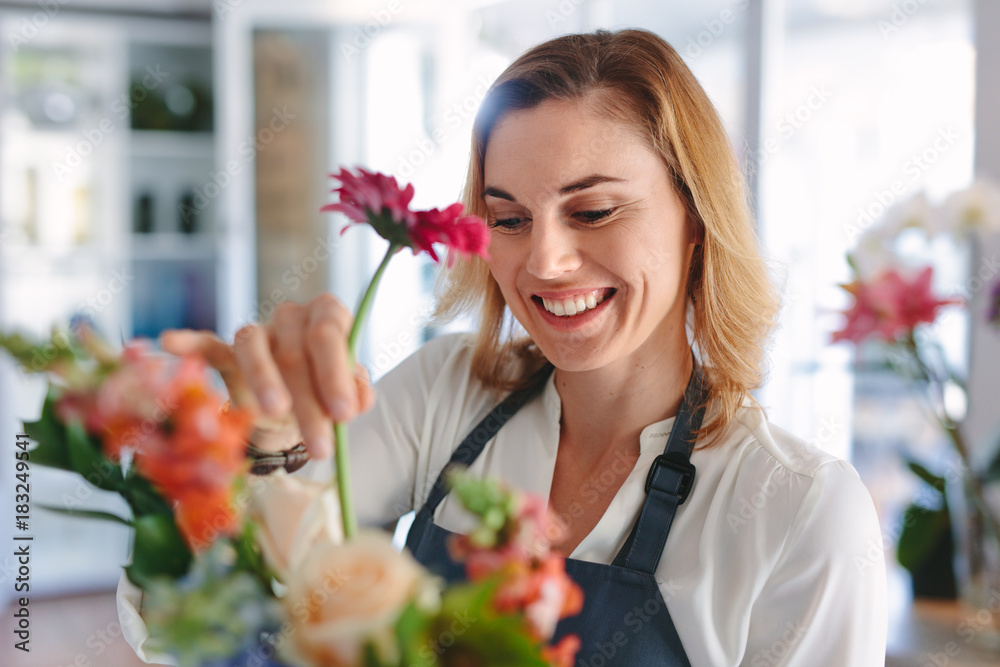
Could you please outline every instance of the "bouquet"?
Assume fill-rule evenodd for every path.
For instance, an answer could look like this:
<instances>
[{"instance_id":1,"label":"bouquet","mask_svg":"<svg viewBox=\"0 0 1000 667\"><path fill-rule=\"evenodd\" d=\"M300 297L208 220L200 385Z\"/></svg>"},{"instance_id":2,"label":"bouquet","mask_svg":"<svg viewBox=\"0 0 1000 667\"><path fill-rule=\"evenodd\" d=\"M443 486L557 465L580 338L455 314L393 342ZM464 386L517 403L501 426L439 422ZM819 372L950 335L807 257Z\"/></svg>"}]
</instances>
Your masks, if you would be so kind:
<instances>
[{"instance_id":1,"label":"bouquet","mask_svg":"<svg viewBox=\"0 0 1000 667\"><path fill-rule=\"evenodd\" d=\"M398 553L384 532L358 530L352 512L345 431L337 424L337 477L332 485L280 473L258 477L250 475L245 446L257 415L229 404L214 388L205 363L197 357L165 358L140 339L115 352L87 324L79 323L68 331L55 330L48 341L32 341L19 334L0 334L0 343L26 371L46 374L49 387L39 419L25 424L25 431L36 444L23 459L80 475L96 488L121 495L130 510L126 517L79 507L47 508L71 516L120 522L132 528L133 554L124 571L129 583L142 591L143 650L185 666L286 665L300 667L430 665L572 665L580 641L572 635L551 646L557 621L582 609L582 592L566 573L563 558L549 551L549 539L559 532L540 499L517 492L496 481L474 479L459 471L449 472L451 487L464 506L478 518L478 528L448 545L454 558L465 562L467 582L447 587L406 553ZM456 253L485 255L489 235L481 219L462 215L462 204L425 211L410 211L413 187L400 188L393 178L369 171L340 171L340 202L324 208L345 213L353 222L370 224L390 245L362 301L348 342L351 357L381 275L392 256L404 246L439 259L433 245L440 242Z\"/></svg>"}]
</instances>

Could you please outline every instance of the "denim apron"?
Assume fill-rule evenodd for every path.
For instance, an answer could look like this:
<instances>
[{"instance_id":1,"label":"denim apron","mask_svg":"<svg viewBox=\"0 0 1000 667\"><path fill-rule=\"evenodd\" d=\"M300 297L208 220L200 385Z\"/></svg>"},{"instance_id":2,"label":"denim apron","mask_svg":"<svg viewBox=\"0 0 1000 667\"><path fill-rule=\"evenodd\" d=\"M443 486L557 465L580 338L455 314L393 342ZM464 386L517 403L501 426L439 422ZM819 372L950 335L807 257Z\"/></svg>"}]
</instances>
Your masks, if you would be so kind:
<instances>
[{"instance_id":1,"label":"denim apron","mask_svg":"<svg viewBox=\"0 0 1000 667\"><path fill-rule=\"evenodd\" d=\"M678 505L684 502L693 482L695 469L688 460L694 444L693 433L701 427L707 390L700 368L696 362L663 454L655 459L646 479L646 500L628 538L611 565L566 558L566 572L583 589L584 603L581 614L561 620L557 627L554 642L569 634L575 634L582 640L576 663L577 667L599 667L612 665L678 667L690 664L654 576ZM508 419L541 390L553 369L548 365L529 389L513 393L489 413L463 440L438 478L423 507L418 511L407 538L407 547L418 561L450 582L464 580L464 568L449 558L446 542L453 533L434 524L433 513L446 495L445 472L451 464L470 465Z\"/></svg>"}]
</instances>

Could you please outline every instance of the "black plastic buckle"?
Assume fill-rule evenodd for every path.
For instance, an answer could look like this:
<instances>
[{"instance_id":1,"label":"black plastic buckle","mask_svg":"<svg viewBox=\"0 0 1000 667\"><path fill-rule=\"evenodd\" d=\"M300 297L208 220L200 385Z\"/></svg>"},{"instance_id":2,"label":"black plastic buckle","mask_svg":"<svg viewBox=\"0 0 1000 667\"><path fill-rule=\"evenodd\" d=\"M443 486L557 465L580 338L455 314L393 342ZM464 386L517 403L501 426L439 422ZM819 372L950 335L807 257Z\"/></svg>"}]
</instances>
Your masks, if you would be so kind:
<instances>
[{"instance_id":1,"label":"black plastic buckle","mask_svg":"<svg viewBox=\"0 0 1000 667\"><path fill-rule=\"evenodd\" d=\"M684 503L692 487L696 469L686 456L679 452L670 452L656 457L649 471L645 484L645 491L648 496L651 487L654 475L660 465L681 474L682 477L678 491L678 504Z\"/></svg>"}]
</instances>

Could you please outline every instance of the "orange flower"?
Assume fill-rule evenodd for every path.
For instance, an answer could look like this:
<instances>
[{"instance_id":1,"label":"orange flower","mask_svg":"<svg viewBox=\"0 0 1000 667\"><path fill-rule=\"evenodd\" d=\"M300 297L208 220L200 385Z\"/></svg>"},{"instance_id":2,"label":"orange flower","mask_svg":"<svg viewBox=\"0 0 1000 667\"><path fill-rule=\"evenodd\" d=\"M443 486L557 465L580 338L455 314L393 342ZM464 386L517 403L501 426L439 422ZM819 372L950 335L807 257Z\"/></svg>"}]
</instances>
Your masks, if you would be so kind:
<instances>
[{"instance_id":1,"label":"orange flower","mask_svg":"<svg viewBox=\"0 0 1000 667\"><path fill-rule=\"evenodd\" d=\"M224 488L205 489L193 489L186 491L184 495L176 499L174 514L178 528L190 548L195 551L201 551L209 547L220 535L231 534L240 527L240 515L232 500L232 490Z\"/></svg>"},{"instance_id":2,"label":"orange flower","mask_svg":"<svg viewBox=\"0 0 1000 667\"><path fill-rule=\"evenodd\" d=\"M129 346L122 358L123 363L99 388L97 396L97 421L105 455L118 461L126 450L130 451L137 472L152 483L175 508L175 521L190 546L196 550L206 547L220 534L230 533L239 526L239 515L232 503L233 485L245 466L245 440L252 423L252 414L241 410L221 410L223 398L210 387L204 363L196 358L184 358L173 368L148 354L142 346Z\"/></svg>"}]
</instances>

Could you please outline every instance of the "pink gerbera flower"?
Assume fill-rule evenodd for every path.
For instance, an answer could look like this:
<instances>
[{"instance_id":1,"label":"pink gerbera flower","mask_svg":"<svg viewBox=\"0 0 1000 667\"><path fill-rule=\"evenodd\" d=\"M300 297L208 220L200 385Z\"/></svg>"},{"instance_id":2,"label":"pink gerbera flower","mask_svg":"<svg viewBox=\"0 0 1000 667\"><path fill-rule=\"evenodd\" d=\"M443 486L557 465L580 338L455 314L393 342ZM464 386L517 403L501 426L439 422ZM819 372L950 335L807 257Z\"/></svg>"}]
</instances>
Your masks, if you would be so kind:
<instances>
[{"instance_id":1,"label":"pink gerbera flower","mask_svg":"<svg viewBox=\"0 0 1000 667\"><path fill-rule=\"evenodd\" d=\"M463 215L464 209L462 203L455 203L442 210L435 208L429 210L415 211L409 208L415 189L409 184L402 188L393 176L358 168L356 174L344 169L330 176L341 182L341 186L334 189L341 201L323 207L322 211L335 211L343 213L355 224L370 224L379 235L398 248L410 247L415 255L425 251L435 262L440 261L433 244L440 244L460 255L478 255L486 258L490 234L483 220L477 216ZM450 256L449 265L454 261Z\"/></svg>"}]
</instances>

